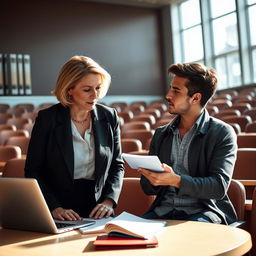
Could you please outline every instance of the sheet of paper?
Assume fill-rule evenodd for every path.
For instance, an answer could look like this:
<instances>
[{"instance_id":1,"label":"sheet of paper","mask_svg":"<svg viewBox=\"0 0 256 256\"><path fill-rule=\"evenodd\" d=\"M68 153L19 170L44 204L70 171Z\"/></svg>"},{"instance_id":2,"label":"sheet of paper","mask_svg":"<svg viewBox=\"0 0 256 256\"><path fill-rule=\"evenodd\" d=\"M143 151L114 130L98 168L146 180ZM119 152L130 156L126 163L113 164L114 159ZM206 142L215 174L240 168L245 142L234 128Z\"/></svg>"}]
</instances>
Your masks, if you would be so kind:
<instances>
[{"instance_id":1,"label":"sheet of paper","mask_svg":"<svg viewBox=\"0 0 256 256\"><path fill-rule=\"evenodd\" d=\"M122 155L124 159L129 165L131 168L135 169L142 168L150 170L157 172L162 172L164 171L162 167L161 163L158 157L159 156L151 155L138 155L123 153Z\"/></svg>"},{"instance_id":2,"label":"sheet of paper","mask_svg":"<svg viewBox=\"0 0 256 256\"><path fill-rule=\"evenodd\" d=\"M86 234L93 233L97 233L104 232L104 228L105 224L113 219L113 217L108 217L110 218L106 218L95 220L96 219L86 218L83 219L87 220L91 220L95 221L95 223L89 226L85 227L79 229L81 233Z\"/></svg>"}]
</instances>

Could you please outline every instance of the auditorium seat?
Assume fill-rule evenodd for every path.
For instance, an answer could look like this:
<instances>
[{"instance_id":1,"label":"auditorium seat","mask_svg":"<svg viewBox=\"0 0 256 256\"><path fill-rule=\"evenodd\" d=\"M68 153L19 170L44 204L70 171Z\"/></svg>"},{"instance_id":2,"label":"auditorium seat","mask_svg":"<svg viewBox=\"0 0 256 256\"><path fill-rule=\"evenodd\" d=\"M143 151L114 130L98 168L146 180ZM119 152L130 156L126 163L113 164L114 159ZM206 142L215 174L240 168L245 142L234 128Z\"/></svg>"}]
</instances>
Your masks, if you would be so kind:
<instances>
[{"instance_id":1,"label":"auditorium seat","mask_svg":"<svg viewBox=\"0 0 256 256\"><path fill-rule=\"evenodd\" d=\"M115 209L115 214L119 214L125 211L135 215L140 216L144 214L149 208L152 204L155 198L155 196L150 196L145 194L142 189L140 185L140 178L123 177L123 184L121 192L117 206Z\"/></svg>"},{"instance_id":2,"label":"auditorium seat","mask_svg":"<svg viewBox=\"0 0 256 256\"><path fill-rule=\"evenodd\" d=\"M142 144L140 140L133 138L121 138L121 142L122 150L123 153L128 153L134 151L138 151L142 150Z\"/></svg>"},{"instance_id":3,"label":"auditorium seat","mask_svg":"<svg viewBox=\"0 0 256 256\"><path fill-rule=\"evenodd\" d=\"M27 130L23 129L19 129L14 131L12 130L4 130L0 131L0 145L5 145L7 140L8 140L9 137L14 136L22 136L29 137L29 132Z\"/></svg>"},{"instance_id":4,"label":"auditorium seat","mask_svg":"<svg viewBox=\"0 0 256 256\"><path fill-rule=\"evenodd\" d=\"M2 169L2 177L20 177L24 177L24 173L25 163L26 160L23 158L14 158L9 160L8 160L5 165Z\"/></svg>"}]
</instances>

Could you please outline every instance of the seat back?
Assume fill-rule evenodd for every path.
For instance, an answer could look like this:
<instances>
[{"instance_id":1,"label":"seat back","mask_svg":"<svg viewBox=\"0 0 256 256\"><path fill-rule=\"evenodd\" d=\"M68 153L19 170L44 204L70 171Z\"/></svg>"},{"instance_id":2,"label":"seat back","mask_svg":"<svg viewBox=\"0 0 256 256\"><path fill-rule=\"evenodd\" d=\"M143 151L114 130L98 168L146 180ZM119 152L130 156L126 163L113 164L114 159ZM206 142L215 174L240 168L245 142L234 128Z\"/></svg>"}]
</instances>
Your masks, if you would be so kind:
<instances>
[{"instance_id":1,"label":"seat back","mask_svg":"<svg viewBox=\"0 0 256 256\"><path fill-rule=\"evenodd\" d=\"M154 132L153 130L147 131L149 130L137 129L132 129L134 130L129 130L126 132L122 134L122 138L134 138L140 140L142 144L142 148L145 149L146 149L148 139L151 139L153 136Z\"/></svg>"},{"instance_id":2,"label":"seat back","mask_svg":"<svg viewBox=\"0 0 256 256\"><path fill-rule=\"evenodd\" d=\"M2 176L5 177L24 177L24 173L25 163L26 160L22 158L14 158L7 161L5 166L2 169Z\"/></svg>"},{"instance_id":3,"label":"seat back","mask_svg":"<svg viewBox=\"0 0 256 256\"><path fill-rule=\"evenodd\" d=\"M247 133L240 133L242 134L237 134L237 142L238 148L256 148L256 133L251 133L245 134Z\"/></svg>"},{"instance_id":4,"label":"seat back","mask_svg":"<svg viewBox=\"0 0 256 256\"><path fill-rule=\"evenodd\" d=\"M231 115L230 116L226 116L222 117L222 119L224 122L231 123L236 123L240 125L241 131L242 132L246 131L245 130L245 128L247 124L252 122L252 120L250 116L244 115L239 116Z\"/></svg>"},{"instance_id":5,"label":"seat back","mask_svg":"<svg viewBox=\"0 0 256 256\"><path fill-rule=\"evenodd\" d=\"M244 219L245 211L245 207L246 193L244 185L240 182L238 180L232 179L229 187L227 192L228 196L232 203L236 212L238 219L238 221L243 221Z\"/></svg>"},{"instance_id":6,"label":"seat back","mask_svg":"<svg viewBox=\"0 0 256 256\"><path fill-rule=\"evenodd\" d=\"M4 146L0 145L0 162L5 162L12 158L20 158L21 156L21 149L17 146Z\"/></svg>"},{"instance_id":7,"label":"seat back","mask_svg":"<svg viewBox=\"0 0 256 256\"><path fill-rule=\"evenodd\" d=\"M237 158L235 163L233 175L233 179L244 180L256 180L256 148L238 148L237 153ZM251 199L254 186L246 186L246 195L247 199Z\"/></svg>"},{"instance_id":8,"label":"seat back","mask_svg":"<svg viewBox=\"0 0 256 256\"><path fill-rule=\"evenodd\" d=\"M246 125L245 132L248 133L256 133L256 121L251 122L253 123L249 123Z\"/></svg>"},{"instance_id":9,"label":"seat back","mask_svg":"<svg viewBox=\"0 0 256 256\"><path fill-rule=\"evenodd\" d=\"M27 130L21 129L19 129L15 131L11 130L4 130L0 131L0 145L5 145L9 137L16 136L23 136L27 137L29 136L29 132Z\"/></svg>"},{"instance_id":10,"label":"seat back","mask_svg":"<svg viewBox=\"0 0 256 256\"><path fill-rule=\"evenodd\" d=\"M115 210L115 213L118 214L122 213L124 211L128 212L132 214L140 216L144 214L149 208L153 202L155 198L155 196L150 196L145 194L142 189L140 185L140 179L138 178L131 178L125 177L123 180L123 184L118 204Z\"/></svg>"},{"instance_id":11,"label":"seat back","mask_svg":"<svg viewBox=\"0 0 256 256\"><path fill-rule=\"evenodd\" d=\"M27 154L29 142L30 141L30 137L20 136L11 136L13 137L9 137L6 142L6 145L10 145L19 146L21 149L22 154L25 155Z\"/></svg>"},{"instance_id":12,"label":"seat back","mask_svg":"<svg viewBox=\"0 0 256 256\"><path fill-rule=\"evenodd\" d=\"M256 188L255 188L253 193L252 200L252 207L250 221L250 231L249 229L252 239L252 248L250 252L252 256L255 255L256 255Z\"/></svg>"},{"instance_id":13,"label":"seat back","mask_svg":"<svg viewBox=\"0 0 256 256\"><path fill-rule=\"evenodd\" d=\"M142 144L140 140L132 138L123 138L121 139L122 151L124 153L128 153L134 151L138 151L142 150Z\"/></svg>"}]
</instances>

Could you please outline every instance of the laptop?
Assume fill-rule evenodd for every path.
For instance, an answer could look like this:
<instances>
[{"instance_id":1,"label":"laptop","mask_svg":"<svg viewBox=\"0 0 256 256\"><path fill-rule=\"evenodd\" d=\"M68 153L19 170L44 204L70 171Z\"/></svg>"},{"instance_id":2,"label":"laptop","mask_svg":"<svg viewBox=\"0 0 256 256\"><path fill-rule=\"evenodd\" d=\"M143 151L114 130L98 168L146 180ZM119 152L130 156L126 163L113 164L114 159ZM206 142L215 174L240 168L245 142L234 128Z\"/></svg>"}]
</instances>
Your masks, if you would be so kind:
<instances>
[{"instance_id":1,"label":"laptop","mask_svg":"<svg viewBox=\"0 0 256 256\"><path fill-rule=\"evenodd\" d=\"M94 224L95 220L67 221L62 221L54 220L47 205L36 179L30 178L0 178L0 227L14 229L54 234L55 233L60 233L76 229Z\"/></svg>"}]
</instances>

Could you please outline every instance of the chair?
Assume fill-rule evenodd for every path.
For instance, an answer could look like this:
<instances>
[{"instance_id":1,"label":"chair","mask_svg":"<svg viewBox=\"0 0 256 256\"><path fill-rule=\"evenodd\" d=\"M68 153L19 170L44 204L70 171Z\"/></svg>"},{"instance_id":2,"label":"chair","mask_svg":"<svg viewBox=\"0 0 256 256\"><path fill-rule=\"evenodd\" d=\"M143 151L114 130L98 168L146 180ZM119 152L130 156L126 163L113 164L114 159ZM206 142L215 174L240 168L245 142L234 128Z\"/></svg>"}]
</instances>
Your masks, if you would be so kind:
<instances>
[{"instance_id":1,"label":"chair","mask_svg":"<svg viewBox=\"0 0 256 256\"><path fill-rule=\"evenodd\" d=\"M154 116L156 120L156 121L160 119L161 117L161 111L159 109L153 108L147 108L146 110L145 108L144 114L150 114Z\"/></svg>"},{"instance_id":2,"label":"chair","mask_svg":"<svg viewBox=\"0 0 256 256\"><path fill-rule=\"evenodd\" d=\"M237 135L237 142L238 148L256 148L256 133L242 133Z\"/></svg>"},{"instance_id":3,"label":"chair","mask_svg":"<svg viewBox=\"0 0 256 256\"><path fill-rule=\"evenodd\" d=\"M27 154L30 138L31 137L19 136L13 136L8 138L5 145L11 145L18 146L22 149L21 150L22 155L26 155Z\"/></svg>"},{"instance_id":4,"label":"chair","mask_svg":"<svg viewBox=\"0 0 256 256\"><path fill-rule=\"evenodd\" d=\"M26 110L28 112L33 112L35 108L34 105L35 104L29 103L20 103L18 104L14 107L22 108Z\"/></svg>"},{"instance_id":5,"label":"chair","mask_svg":"<svg viewBox=\"0 0 256 256\"><path fill-rule=\"evenodd\" d=\"M9 124L0 124L0 131L5 130L17 130L15 125Z\"/></svg>"},{"instance_id":6,"label":"chair","mask_svg":"<svg viewBox=\"0 0 256 256\"><path fill-rule=\"evenodd\" d=\"M149 123L151 127L156 123L156 120L154 116L150 114L146 114L144 111L145 114L141 114L134 116L133 121L144 121Z\"/></svg>"},{"instance_id":7,"label":"chair","mask_svg":"<svg viewBox=\"0 0 256 256\"><path fill-rule=\"evenodd\" d=\"M145 107L143 105L137 104L139 105L133 104L135 105L131 105L127 107L126 107L124 111L131 111L133 114L135 116L144 112L145 111Z\"/></svg>"},{"instance_id":8,"label":"chair","mask_svg":"<svg viewBox=\"0 0 256 256\"><path fill-rule=\"evenodd\" d=\"M29 132L29 136L31 136L32 130L34 125L34 121L33 123L28 123L24 124L24 125L22 129L27 130Z\"/></svg>"},{"instance_id":9,"label":"chair","mask_svg":"<svg viewBox=\"0 0 256 256\"><path fill-rule=\"evenodd\" d=\"M248 199L252 199L252 194L253 190L256 185L256 148L238 148L237 153L237 157L234 168L233 176L232 178L240 181L244 184L246 191L246 198Z\"/></svg>"},{"instance_id":10,"label":"chair","mask_svg":"<svg viewBox=\"0 0 256 256\"><path fill-rule=\"evenodd\" d=\"M1 144L0 149L0 162L5 162L10 159L13 158L20 158L21 156L21 149L17 146L2 146Z\"/></svg>"},{"instance_id":11,"label":"chair","mask_svg":"<svg viewBox=\"0 0 256 256\"><path fill-rule=\"evenodd\" d=\"M219 111L219 110L217 106L212 106L214 105L207 104L206 108L209 113L209 115L215 116L214 115L220 112Z\"/></svg>"},{"instance_id":12,"label":"chair","mask_svg":"<svg viewBox=\"0 0 256 256\"><path fill-rule=\"evenodd\" d=\"M227 192L228 196L232 203L236 212L237 216L237 222L231 224L231 226L239 226L244 224L245 213L245 209L246 193L244 185L240 182L238 180L232 179L229 187Z\"/></svg>"},{"instance_id":13,"label":"chair","mask_svg":"<svg viewBox=\"0 0 256 256\"><path fill-rule=\"evenodd\" d=\"M171 117L170 119L162 119L158 120L154 126L152 127L154 130L159 127L167 124L171 122L172 121Z\"/></svg>"},{"instance_id":14,"label":"chair","mask_svg":"<svg viewBox=\"0 0 256 256\"><path fill-rule=\"evenodd\" d=\"M230 109L232 109L239 110L241 114L244 114L244 112L251 109L252 108L250 104L248 103L234 103Z\"/></svg>"},{"instance_id":15,"label":"chair","mask_svg":"<svg viewBox=\"0 0 256 256\"><path fill-rule=\"evenodd\" d=\"M245 132L248 133L255 133L256 131L256 121L251 122L253 123L248 123L245 128Z\"/></svg>"},{"instance_id":16,"label":"chair","mask_svg":"<svg viewBox=\"0 0 256 256\"><path fill-rule=\"evenodd\" d=\"M150 124L148 122L142 121L130 121L130 122L123 124L121 131L124 132L125 132L132 129L139 129L150 130L151 128Z\"/></svg>"},{"instance_id":17,"label":"chair","mask_svg":"<svg viewBox=\"0 0 256 256\"><path fill-rule=\"evenodd\" d=\"M5 144L9 137L14 136L22 136L29 137L29 132L27 130L21 129L19 129L15 131L10 130L6 130L0 131L0 145L5 145Z\"/></svg>"},{"instance_id":18,"label":"chair","mask_svg":"<svg viewBox=\"0 0 256 256\"><path fill-rule=\"evenodd\" d=\"M242 132L246 131L245 130L245 128L247 124L252 122L252 120L250 116L243 115L239 116L232 115L228 116L222 117L222 120L227 123L236 123L240 125L241 131Z\"/></svg>"},{"instance_id":19,"label":"chair","mask_svg":"<svg viewBox=\"0 0 256 256\"><path fill-rule=\"evenodd\" d=\"M227 109L231 107L232 107L232 102L230 100L224 99L216 99L214 100L209 104L215 106L220 110Z\"/></svg>"},{"instance_id":20,"label":"chair","mask_svg":"<svg viewBox=\"0 0 256 256\"><path fill-rule=\"evenodd\" d=\"M113 102L110 106L110 107L119 109L121 110L117 112L124 111L124 109L129 105L125 102L121 101L119 102Z\"/></svg>"},{"instance_id":21,"label":"chair","mask_svg":"<svg viewBox=\"0 0 256 256\"><path fill-rule=\"evenodd\" d=\"M20 107L12 107L8 109L7 112L8 113L12 114L14 117L21 117L21 116L25 111L25 109Z\"/></svg>"},{"instance_id":22,"label":"chair","mask_svg":"<svg viewBox=\"0 0 256 256\"><path fill-rule=\"evenodd\" d=\"M0 113L0 124L6 124L6 123L8 119L13 117L14 116L10 113Z\"/></svg>"},{"instance_id":23,"label":"chair","mask_svg":"<svg viewBox=\"0 0 256 256\"><path fill-rule=\"evenodd\" d=\"M241 132L241 128L239 124L235 123L227 123L231 126L232 126L236 134L240 134Z\"/></svg>"},{"instance_id":24,"label":"chair","mask_svg":"<svg viewBox=\"0 0 256 256\"><path fill-rule=\"evenodd\" d=\"M24 173L25 163L26 160L23 158L15 158L8 160L5 165L2 169L2 177L24 177Z\"/></svg>"},{"instance_id":25,"label":"chair","mask_svg":"<svg viewBox=\"0 0 256 256\"><path fill-rule=\"evenodd\" d=\"M10 105L8 104L1 103L0 106L0 113L6 113L7 109L11 108L10 107Z\"/></svg>"},{"instance_id":26,"label":"chair","mask_svg":"<svg viewBox=\"0 0 256 256\"><path fill-rule=\"evenodd\" d=\"M142 150L142 144L140 140L131 138L121 138L121 142L122 150L123 153L128 153L134 151L138 151Z\"/></svg>"},{"instance_id":27,"label":"chair","mask_svg":"<svg viewBox=\"0 0 256 256\"><path fill-rule=\"evenodd\" d=\"M233 109L227 109L223 110L219 111L220 112L212 115L216 118L222 119L222 117L232 115L241 116L241 114L239 110Z\"/></svg>"},{"instance_id":28,"label":"chair","mask_svg":"<svg viewBox=\"0 0 256 256\"><path fill-rule=\"evenodd\" d=\"M135 177L133 178L128 177L124 177L123 180L123 184L119 200L117 206L114 213L118 214L123 213L121 212L126 211L132 214L140 216L144 214L149 208L152 204L155 198L155 196L151 196L144 194L144 193L140 185L140 179Z\"/></svg>"},{"instance_id":29,"label":"chair","mask_svg":"<svg viewBox=\"0 0 256 256\"><path fill-rule=\"evenodd\" d=\"M153 130L147 131L149 130L136 129L132 129L134 130L129 130L126 132L122 134L122 138L132 138L140 140L142 144L142 148L145 149L146 149L146 144L148 139L152 138L154 131Z\"/></svg>"},{"instance_id":30,"label":"chair","mask_svg":"<svg viewBox=\"0 0 256 256\"><path fill-rule=\"evenodd\" d=\"M38 114L36 111L32 111L34 112L24 112L21 117L24 118L29 119L33 122L34 122Z\"/></svg>"},{"instance_id":31,"label":"chair","mask_svg":"<svg viewBox=\"0 0 256 256\"><path fill-rule=\"evenodd\" d=\"M143 106L145 110L147 108L147 104L146 101L135 101L131 103L130 106Z\"/></svg>"},{"instance_id":32,"label":"chair","mask_svg":"<svg viewBox=\"0 0 256 256\"><path fill-rule=\"evenodd\" d=\"M254 107L248 110L244 111L244 115L249 115L252 119L252 121L256 121L256 107ZM254 102L256 102L255 100Z\"/></svg>"},{"instance_id":33,"label":"chair","mask_svg":"<svg viewBox=\"0 0 256 256\"><path fill-rule=\"evenodd\" d=\"M250 252L252 256L255 255L256 255L256 190L255 188L253 193L252 200L252 206L250 220L250 231L249 229L252 239L252 248Z\"/></svg>"},{"instance_id":34,"label":"chair","mask_svg":"<svg viewBox=\"0 0 256 256\"><path fill-rule=\"evenodd\" d=\"M166 112L168 108L165 102L161 101L160 102L156 101L152 102L149 106L150 108L154 108L157 109L162 113Z\"/></svg>"},{"instance_id":35,"label":"chair","mask_svg":"<svg viewBox=\"0 0 256 256\"><path fill-rule=\"evenodd\" d=\"M9 124L11 124L15 125L17 129L22 129L24 125L25 124L30 122L31 120L26 118L20 117L16 117L12 118L9 118L6 123Z\"/></svg>"},{"instance_id":36,"label":"chair","mask_svg":"<svg viewBox=\"0 0 256 256\"><path fill-rule=\"evenodd\" d=\"M123 118L124 122L125 123L129 122L133 119L134 115L133 112L128 110L127 112L126 110L124 111L118 112L118 116Z\"/></svg>"}]
</instances>

